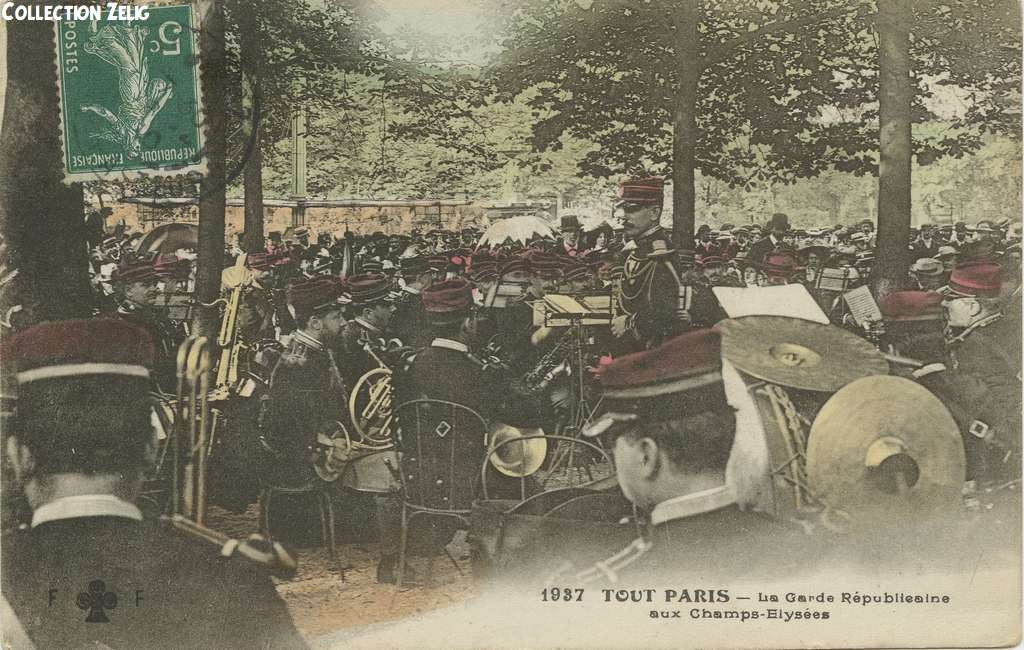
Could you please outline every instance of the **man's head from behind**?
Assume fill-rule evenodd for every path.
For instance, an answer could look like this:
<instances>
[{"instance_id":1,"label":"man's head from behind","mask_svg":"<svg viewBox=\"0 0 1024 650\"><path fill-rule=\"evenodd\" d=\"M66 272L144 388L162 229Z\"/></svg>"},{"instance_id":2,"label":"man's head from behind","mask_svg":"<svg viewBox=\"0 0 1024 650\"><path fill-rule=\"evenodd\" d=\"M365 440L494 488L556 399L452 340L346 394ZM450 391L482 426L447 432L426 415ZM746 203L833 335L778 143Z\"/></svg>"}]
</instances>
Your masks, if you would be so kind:
<instances>
[{"instance_id":1,"label":"man's head from behind","mask_svg":"<svg viewBox=\"0 0 1024 650\"><path fill-rule=\"evenodd\" d=\"M609 410L583 432L588 436L604 435L614 439L615 462L620 484L626 496L639 507L649 509L665 500L725 484L725 470L735 434L735 415L726 400L721 371L720 335L712 329L691 331L655 349L621 358L601 370L603 400Z\"/></svg>"},{"instance_id":2,"label":"man's head from behind","mask_svg":"<svg viewBox=\"0 0 1024 650\"><path fill-rule=\"evenodd\" d=\"M5 341L2 354L3 365L12 371L17 393L17 410L3 449L33 508L58 496L91 493L111 493L131 501L137 496L143 473L155 458L156 442L150 419L149 371L154 359L153 341L147 332L122 320L99 319L46 322L29 328Z\"/></svg>"}]
</instances>

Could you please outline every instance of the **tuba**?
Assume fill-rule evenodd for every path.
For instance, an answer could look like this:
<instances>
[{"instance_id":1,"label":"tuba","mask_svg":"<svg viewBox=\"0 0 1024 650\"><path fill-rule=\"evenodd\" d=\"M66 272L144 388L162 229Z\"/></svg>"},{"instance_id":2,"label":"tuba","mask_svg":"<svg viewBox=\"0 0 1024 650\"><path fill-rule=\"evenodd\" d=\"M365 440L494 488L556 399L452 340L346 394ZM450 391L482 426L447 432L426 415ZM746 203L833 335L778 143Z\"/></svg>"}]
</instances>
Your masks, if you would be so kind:
<instances>
[{"instance_id":1,"label":"tuba","mask_svg":"<svg viewBox=\"0 0 1024 650\"><path fill-rule=\"evenodd\" d=\"M179 348L177 358L178 382L177 407L172 444L174 457L171 514L161 518L176 529L217 546L224 558L237 554L266 567L275 577L292 578L296 571L296 562L281 545L253 534L246 540L236 540L204 526L206 499L206 465L214 433L211 423L215 421L216 412L210 409L208 403L211 364L208 339L191 335Z\"/></svg>"},{"instance_id":2,"label":"tuba","mask_svg":"<svg viewBox=\"0 0 1024 650\"><path fill-rule=\"evenodd\" d=\"M244 345L238 335L238 313L243 293L253 280L253 273L244 266L244 256L239 257L241 264L225 269L222 275L222 286L230 291L222 318L217 343L221 350L215 385L219 391L226 392L238 387L238 374L239 359Z\"/></svg>"}]
</instances>

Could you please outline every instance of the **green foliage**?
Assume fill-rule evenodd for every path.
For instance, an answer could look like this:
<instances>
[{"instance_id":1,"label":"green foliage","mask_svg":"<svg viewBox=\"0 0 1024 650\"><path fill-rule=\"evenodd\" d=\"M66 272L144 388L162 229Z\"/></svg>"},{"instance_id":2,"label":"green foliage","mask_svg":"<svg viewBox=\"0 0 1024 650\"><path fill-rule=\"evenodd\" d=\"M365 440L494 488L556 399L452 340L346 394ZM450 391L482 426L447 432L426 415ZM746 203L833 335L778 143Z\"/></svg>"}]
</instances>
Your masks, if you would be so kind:
<instances>
[{"instance_id":1,"label":"green foliage","mask_svg":"<svg viewBox=\"0 0 1024 650\"><path fill-rule=\"evenodd\" d=\"M697 167L704 175L749 188L770 180L788 182L832 169L857 173L877 173L878 124L877 120L878 60L874 4L843 0L822 2L722 0L699 3L699 63L702 70L697 91ZM534 144L539 150L552 146L566 131L600 145L584 159L583 171L600 176L648 171L669 172L672 155L672 112L679 102L675 26L679 2L626 3L619 0L568 1L526 0L508 17L504 55L492 75L506 97L531 87L539 90L532 104L549 112L534 128ZM982 131L1013 132L1017 131L1020 34L1016 4L1008 0L984 0L980 2L919 2L912 18L919 90L915 102L915 121L920 123L940 117L944 86L954 86L969 102L952 119L954 128L939 136L918 139L916 149L928 162L944 155L959 156L979 148Z\"/></svg>"}]
</instances>

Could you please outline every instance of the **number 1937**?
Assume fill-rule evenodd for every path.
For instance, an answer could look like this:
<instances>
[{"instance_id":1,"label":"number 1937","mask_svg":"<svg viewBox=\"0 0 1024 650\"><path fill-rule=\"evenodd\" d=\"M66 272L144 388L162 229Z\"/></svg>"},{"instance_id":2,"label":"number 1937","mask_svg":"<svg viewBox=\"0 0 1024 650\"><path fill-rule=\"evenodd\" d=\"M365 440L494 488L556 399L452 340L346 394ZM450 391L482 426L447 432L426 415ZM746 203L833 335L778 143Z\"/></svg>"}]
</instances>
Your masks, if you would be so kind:
<instances>
[{"instance_id":1,"label":"number 1937","mask_svg":"<svg viewBox=\"0 0 1024 650\"><path fill-rule=\"evenodd\" d=\"M584 589L580 588L566 588L550 587L542 590L542 602L581 602L583 598Z\"/></svg>"}]
</instances>

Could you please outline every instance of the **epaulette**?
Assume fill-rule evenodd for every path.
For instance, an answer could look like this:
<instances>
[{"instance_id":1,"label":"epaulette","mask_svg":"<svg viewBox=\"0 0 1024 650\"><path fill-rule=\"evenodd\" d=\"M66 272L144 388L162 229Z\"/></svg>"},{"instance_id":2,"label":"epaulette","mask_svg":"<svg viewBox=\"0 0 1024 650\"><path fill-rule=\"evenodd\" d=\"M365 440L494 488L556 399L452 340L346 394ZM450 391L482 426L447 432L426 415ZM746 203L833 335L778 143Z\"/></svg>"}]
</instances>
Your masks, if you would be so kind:
<instances>
[{"instance_id":1,"label":"epaulette","mask_svg":"<svg viewBox=\"0 0 1024 650\"><path fill-rule=\"evenodd\" d=\"M653 250L649 253L647 253L645 257L649 259L655 259L672 255L676 253L675 249L671 248L670 243L664 240L656 240L652 242Z\"/></svg>"}]
</instances>

